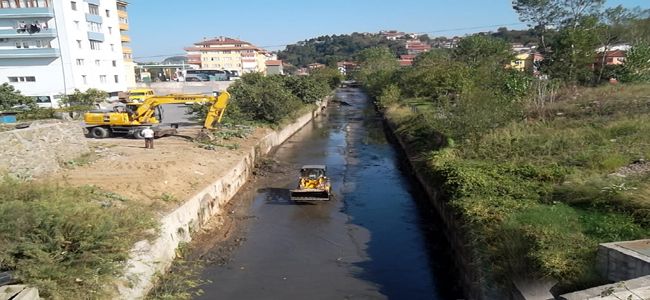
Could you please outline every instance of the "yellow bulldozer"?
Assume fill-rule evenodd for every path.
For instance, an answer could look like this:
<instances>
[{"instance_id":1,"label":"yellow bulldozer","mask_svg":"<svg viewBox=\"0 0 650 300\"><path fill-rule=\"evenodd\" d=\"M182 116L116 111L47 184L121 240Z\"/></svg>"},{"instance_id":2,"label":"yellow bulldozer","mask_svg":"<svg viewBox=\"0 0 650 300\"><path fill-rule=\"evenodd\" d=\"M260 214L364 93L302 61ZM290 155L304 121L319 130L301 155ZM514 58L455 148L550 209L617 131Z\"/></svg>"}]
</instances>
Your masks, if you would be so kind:
<instances>
[{"instance_id":1,"label":"yellow bulldozer","mask_svg":"<svg viewBox=\"0 0 650 300\"><path fill-rule=\"evenodd\" d=\"M301 168L299 181L297 189L291 190L291 200L296 201L326 201L330 200L332 195L331 190L331 184L329 178L326 177L326 166L322 165L306 165Z\"/></svg>"},{"instance_id":2,"label":"yellow bulldozer","mask_svg":"<svg viewBox=\"0 0 650 300\"><path fill-rule=\"evenodd\" d=\"M117 106L111 111L93 111L89 112L84 115L84 121L86 125L86 134L91 137L100 139L109 137L115 134L120 134L134 137L139 139L143 138L142 133L143 129L151 126L154 130L157 137L163 136L174 131L178 124L171 124L170 129L164 129L160 127L160 114L158 109L161 105L168 104L184 104L188 105L197 104L211 104L204 123L204 128L209 129L213 129L215 123L220 123L231 95L225 91L213 96L199 95L182 95L182 94L162 96L155 96L145 99L143 103L129 103L123 106Z\"/></svg>"}]
</instances>

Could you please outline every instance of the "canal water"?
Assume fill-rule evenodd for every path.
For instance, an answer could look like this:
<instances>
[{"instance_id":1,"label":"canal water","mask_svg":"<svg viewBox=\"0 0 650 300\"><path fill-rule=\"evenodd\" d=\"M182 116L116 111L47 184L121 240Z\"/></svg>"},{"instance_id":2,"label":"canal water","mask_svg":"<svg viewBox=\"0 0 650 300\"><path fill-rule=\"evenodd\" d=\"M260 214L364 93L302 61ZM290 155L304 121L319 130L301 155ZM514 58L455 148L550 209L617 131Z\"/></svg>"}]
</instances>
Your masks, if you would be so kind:
<instances>
[{"instance_id":1,"label":"canal water","mask_svg":"<svg viewBox=\"0 0 650 300\"><path fill-rule=\"evenodd\" d=\"M251 217L240 244L232 252L227 262L207 265L200 276L211 283L202 286L204 294L196 299L458 299L462 297L457 287L452 254L441 230L439 220L408 175L402 171L399 155L387 139L381 121L367 97L359 89L339 89L337 93L338 102L329 107L324 114L299 132L277 150L274 157L282 169L292 172L272 171L267 173L263 186L255 186L245 197L251 197L245 213ZM333 201L315 204L295 204L290 201L287 189L296 187L298 169L305 164L326 164L336 197Z\"/></svg>"}]
</instances>

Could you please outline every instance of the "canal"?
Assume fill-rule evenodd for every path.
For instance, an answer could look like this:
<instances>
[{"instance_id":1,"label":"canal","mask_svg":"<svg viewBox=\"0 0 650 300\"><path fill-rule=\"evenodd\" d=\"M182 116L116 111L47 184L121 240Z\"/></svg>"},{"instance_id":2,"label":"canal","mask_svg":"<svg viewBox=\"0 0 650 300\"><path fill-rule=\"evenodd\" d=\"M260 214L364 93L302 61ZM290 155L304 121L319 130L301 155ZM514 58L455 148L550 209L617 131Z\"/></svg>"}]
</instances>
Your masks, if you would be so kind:
<instances>
[{"instance_id":1,"label":"canal","mask_svg":"<svg viewBox=\"0 0 650 300\"><path fill-rule=\"evenodd\" d=\"M458 290L451 251L440 227L440 221L409 176L403 171L399 155L387 138L380 118L363 92L357 89L341 89L336 92L338 101L329 107L326 112L295 135L275 152L273 160L250 186L239 194L237 207L231 212L238 215L240 231L227 241L209 242L210 232L203 234L204 251L201 255L207 262L200 277L209 282L202 287L204 294L196 299L457 299L463 296ZM326 164L337 197L333 201L312 205L291 203L287 188L295 188L299 167L304 164Z\"/></svg>"}]
</instances>

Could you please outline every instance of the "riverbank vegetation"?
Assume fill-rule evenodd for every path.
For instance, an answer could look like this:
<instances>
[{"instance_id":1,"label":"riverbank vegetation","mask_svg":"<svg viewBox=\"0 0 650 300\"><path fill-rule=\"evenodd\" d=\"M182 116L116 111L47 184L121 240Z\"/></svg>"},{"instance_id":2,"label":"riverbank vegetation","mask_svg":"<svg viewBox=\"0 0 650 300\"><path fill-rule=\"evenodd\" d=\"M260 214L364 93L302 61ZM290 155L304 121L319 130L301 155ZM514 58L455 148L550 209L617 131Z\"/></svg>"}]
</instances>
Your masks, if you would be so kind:
<instances>
[{"instance_id":1,"label":"riverbank vegetation","mask_svg":"<svg viewBox=\"0 0 650 300\"><path fill-rule=\"evenodd\" d=\"M615 26L625 26L620 35L635 32L635 37L624 37L633 43L632 53L645 57L619 67L624 85L599 85L601 73L593 69L587 58L593 62L598 39L591 30L576 28L573 17L584 21L577 26L613 26L594 19L603 1L586 1L592 4L583 16L566 16L553 39L545 41L555 50L542 68L551 79L541 79L504 67L513 59L509 44L489 36L473 36L462 39L457 49L433 51L419 56L411 68L399 68L392 53L386 48L367 49L359 54L361 68L356 75L396 129L416 165L430 180L429 184L439 186L446 200L462 224L469 249L473 249L473 258L487 280L508 287L513 278L532 277L558 279L560 290L569 290L601 283L594 266L598 243L645 238L650 237L650 165L644 161L650 154L648 145L650 108L650 67L637 62L649 61L650 56L645 56L649 34L634 29L648 21L647 16L631 17Z\"/></svg>"},{"instance_id":2,"label":"riverbank vegetation","mask_svg":"<svg viewBox=\"0 0 650 300\"><path fill-rule=\"evenodd\" d=\"M317 102L329 95L342 82L342 75L335 69L324 68L313 72L308 76L282 76L278 75L266 76L260 73L250 73L244 75L228 89L231 97L227 111L224 116L223 124L266 126L278 126L291 121L301 113L305 113ZM206 106L195 106L195 110L201 118L207 113Z\"/></svg>"},{"instance_id":3,"label":"riverbank vegetation","mask_svg":"<svg viewBox=\"0 0 650 300\"><path fill-rule=\"evenodd\" d=\"M149 211L128 200L113 194L91 187L74 188L42 183L26 182L6 178L0 180L0 249L0 272L12 272L17 281L37 287L41 296L50 299L106 299L114 297L107 282L112 282L121 275L130 250L134 243L148 236L147 232L153 233L157 223Z\"/></svg>"}]
</instances>

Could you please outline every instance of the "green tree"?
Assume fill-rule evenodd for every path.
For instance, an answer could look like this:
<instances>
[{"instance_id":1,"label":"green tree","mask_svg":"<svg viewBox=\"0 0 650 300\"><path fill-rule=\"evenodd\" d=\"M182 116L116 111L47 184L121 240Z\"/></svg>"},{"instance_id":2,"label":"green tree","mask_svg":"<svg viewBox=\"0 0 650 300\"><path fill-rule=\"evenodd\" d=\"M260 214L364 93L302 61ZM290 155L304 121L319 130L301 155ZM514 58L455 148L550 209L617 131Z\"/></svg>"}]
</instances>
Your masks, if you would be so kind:
<instances>
[{"instance_id":1,"label":"green tree","mask_svg":"<svg viewBox=\"0 0 650 300\"><path fill-rule=\"evenodd\" d=\"M645 42L639 42L632 47L627 53L625 64L624 63L621 79L624 82L641 82L650 83L650 44Z\"/></svg>"},{"instance_id":2,"label":"green tree","mask_svg":"<svg viewBox=\"0 0 650 300\"><path fill-rule=\"evenodd\" d=\"M7 83L3 83L0 87L0 110L8 110L15 106L20 105L27 105L31 107L35 107L36 105L35 100L31 97L23 96L20 91L15 89L13 86Z\"/></svg>"},{"instance_id":3,"label":"green tree","mask_svg":"<svg viewBox=\"0 0 650 300\"><path fill-rule=\"evenodd\" d=\"M422 55L416 59L412 68L409 68L400 73L400 86L406 96L418 98L425 97L434 101L446 97L454 98L465 90L471 83L471 68L466 64L460 61L453 60L443 52L441 53L430 52Z\"/></svg>"},{"instance_id":4,"label":"green tree","mask_svg":"<svg viewBox=\"0 0 650 300\"><path fill-rule=\"evenodd\" d=\"M232 96L231 104L234 111L238 113L245 121L261 122L269 124L278 124L286 118L289 117L302 106L301 100L286 87L281 76L265 76L260 73L250 73L242 76L240 80L234 83L228 90Z\"/></svg>"},{"instance_id":5,"label":"green tree","mask_svg":"<svg viewBox=\"0 0 650 300\"><path fill-rule=\"evenodd\" d=\"M376 97L380 95L384 87L391 83L394 75L399 66L396 58L394 55L388 48L383 47L381 48L372 48L363 50L357 55L360 65L360 69L355 75L356 79L362 82L371 96Z\"/></svg>"},{"instance_id":6,"label":"green tree","mask_svg":"<svg viewBox=\"0 0 650 300\"><path fill-rule=\"evenodd\" d=\"M341 83L343 79L343 76L337 68L333 67L326 68L322 68L310 71L310 77L318 81L321 81L328 84L331 89L337 88Z\"/></svg>"},{"instance_id":7,"label":"green tree","mask_svg":"<svg viewBox=\"0 0 650 300\"><path fill-rule=\"evenodd\" d=\"M549 28L557 23L561 15L561 10L558 1L552 0L514 0L512 3L514 9L519 15L520 20L529 24L537 34L539 38L541 50L545 52L547 48L547 42L546 38Z\"/></svg>"},{"instance_id":8,"label":"green tree","mask_svg":"<svg viewBox=\"0 0 650 300\"><path fill-rule=\"evenodd\" d=\"M73 93L63 96L61 100L61 103L69 107L92 107L96 104L100 102L104 101L108 98L108 94L104 91L99 90L97 89L91 88L82 93L79 89L75 89Z\"/></svg>"},{"instance_id":9,"label":"green tree","mask_svg":"<svg viewBox=\"0 0 650 300\"><path fill-rule=\"evenodd\" d=\"M501 67L510 64L514 56L511 51L510 45L503 40L486 36L473 35L469 37L462 39L455 50L454 55L457 60L464 62L471 67L475 67L484 64L490 64Z\"/></svg>"},{"instance_id":10,"label":"green tree","mask_svg":"<svg viewBox=\"0 0 650 300\"><path fill-rule=\"evenodd\" d=\"M600 23L595 27L597 40L602 47L602 53L608 53L613 45L623 42L624 40L625 33L629 27L630 20L634 18L634 17L631 11L619 5L619 6L604 10L600 15ZM597 67L597 74L596 81L597 83L601 82L606 72L606 55L601 55Z\"/></svg>"},{"instance_id":11,"label":"green tree","mask_svg":"<svg viewBox=\"0 0 650 300\"><path fill-rule=\"evenodd\" d=\"M322 99L329 93L330 89L327 81L322 81L315 78L311 76L289 76L283 78L283 82L285 87L289 89L289 91L300 99L304 103L313 103Z\"/></svg>"},{"instance_id":12,"label":"green tree","mask_svg":"<svg viewBox=\"0 0 650 300\"><path fill-rule=\"evenodd\" d=\"M583 83L591 83L593 78L592 66L595 59L595 49L599 46L597 34L594 29L598 20L594 17L586 17L576 28L570 27L561 28L557 39L553 44L553 51L548 59L542 67L542 71L552 76L552 77L561 79L570 84Z\"/></svg>"}]
</instances>

